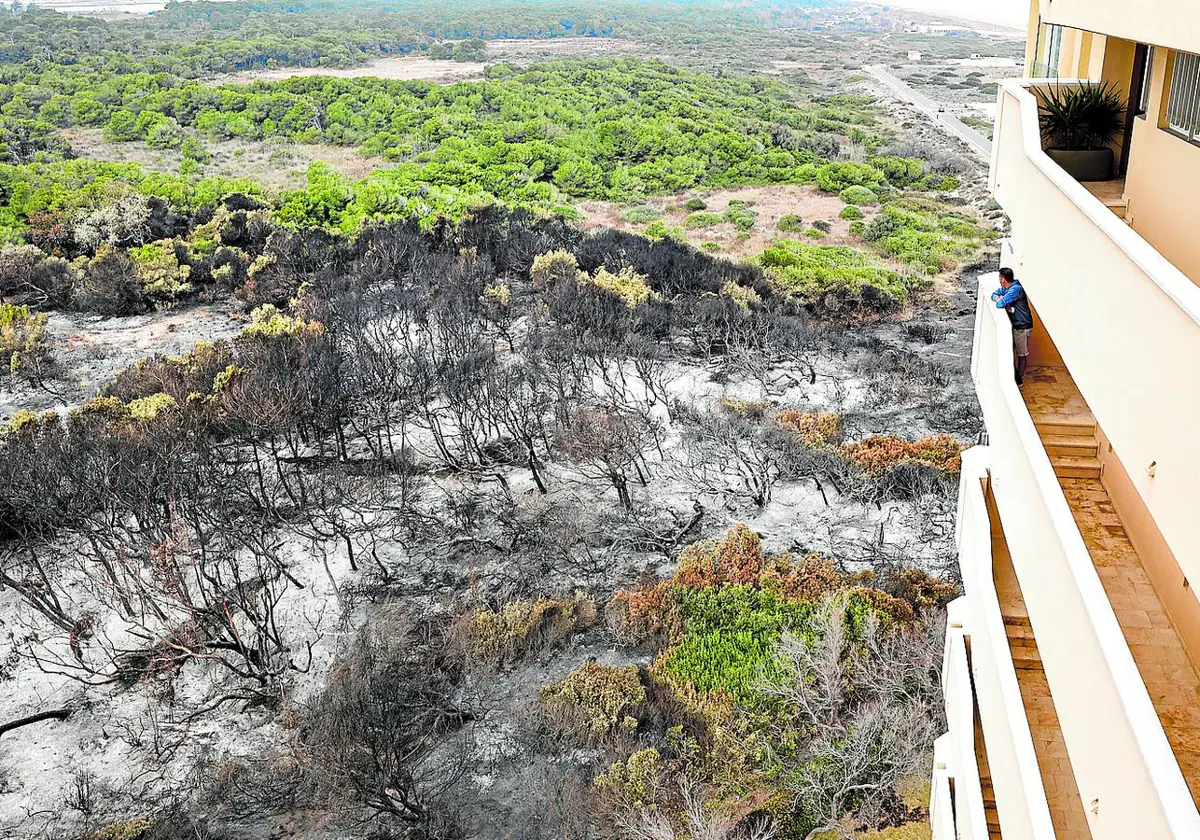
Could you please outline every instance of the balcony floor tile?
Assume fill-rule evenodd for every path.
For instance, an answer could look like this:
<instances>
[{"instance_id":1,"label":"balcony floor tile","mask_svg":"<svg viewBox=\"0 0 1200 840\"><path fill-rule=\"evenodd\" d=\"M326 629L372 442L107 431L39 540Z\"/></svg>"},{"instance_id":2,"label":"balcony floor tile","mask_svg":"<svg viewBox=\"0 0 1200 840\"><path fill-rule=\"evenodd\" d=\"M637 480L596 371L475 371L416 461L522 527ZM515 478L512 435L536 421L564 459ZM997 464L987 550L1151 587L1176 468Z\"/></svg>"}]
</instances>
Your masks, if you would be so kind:
<instances>
[{"instance_id":1,"label":"balcony floor tile","mask_svg":"<svg viewBox=\"0 0 1200 840\"><path fill-rule=\"evenodd\" d=\"M1194 800L1200 805L1200 675L1191 661L1100 478L1060 478L1060 484L1135 661ZM1028 373L1022 393L1036 425L1057 422L1095 427L1095 421L1065 368L1035 368Z\"/></svg>"}]
</instances>

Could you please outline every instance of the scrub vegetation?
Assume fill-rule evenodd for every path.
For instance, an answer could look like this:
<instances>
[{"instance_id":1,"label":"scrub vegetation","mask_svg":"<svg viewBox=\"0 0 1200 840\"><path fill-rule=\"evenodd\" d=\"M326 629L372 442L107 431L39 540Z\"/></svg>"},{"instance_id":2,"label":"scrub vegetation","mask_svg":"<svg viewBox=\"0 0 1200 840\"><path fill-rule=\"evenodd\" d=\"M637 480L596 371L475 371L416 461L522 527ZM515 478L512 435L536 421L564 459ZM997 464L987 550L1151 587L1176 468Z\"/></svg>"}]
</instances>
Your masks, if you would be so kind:
<instances>
[{"instance_id":1,"label":"scrub vegetation","mask_svg":"<svg viewBox=\"0 0 1200 840\"><path fill-rule=\"evenodd\" d=\"M904 146L870 98L843 77L855 38L818 30L839 4L419 3L396 8L355 1L177 3L148 18L111 21L16 6L0 20L0 381L0 726L0 835L143 840L277 836L452 840L491 837L758 840L918 831L926 815L910 794L943 727L939 686L944 605L957 594L951 534L961 450L980 426L962 358L971 341L958 276L993 240L970 205L978 175L957 157ZM249 79L258 70L353 67L408 56L472 66L473 77L449 83L355 75ZM290 168L304 148L303 181L254 179L238 167L250 154ZM730 60L730 45L775 56L770 72ZM820 79L791 65L816 55L829 65ZM586 45L619 41L622 57L598 56Z\"/></svg>"}]
</instances>

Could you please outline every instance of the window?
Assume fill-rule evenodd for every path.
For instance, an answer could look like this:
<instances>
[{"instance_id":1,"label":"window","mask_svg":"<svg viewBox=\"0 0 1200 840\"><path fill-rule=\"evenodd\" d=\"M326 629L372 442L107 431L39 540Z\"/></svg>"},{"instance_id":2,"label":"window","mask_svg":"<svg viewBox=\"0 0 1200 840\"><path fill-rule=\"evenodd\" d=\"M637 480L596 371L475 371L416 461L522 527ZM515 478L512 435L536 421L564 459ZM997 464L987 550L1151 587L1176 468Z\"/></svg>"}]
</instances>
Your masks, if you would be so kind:
<instances>
[{"instance_id":1,"label":"window","mask_svg":"<svg viewBox=\"0 0 1200 840\"><path fill-rule=\"evenodd\" d=\"M1144 117L1148 112L1150 100L1152 83L1152 72L1155 51L1153 47L1141 47L1145 54L1141 69L1140 84L1140 91L1136 114Z\"/></svg>"},{"instance_id":2,"label":"window","mask_svg":"<svg viewBox=\"0 0 1200 840\"><path fill-rule=\"evenodd\" d=\"M1031 72L1035 78L1050 78L1059 76L1059 63L1061 56L1063 33L1063 26L1054 24L1040 24L1038 34L1038 45L1035 62Z\"/></svg>"},{"instance_id":3,"label":"window","mask_svg":"<svg viewBox=\"0 0 1200 840\"><path fill-rule=\"evenodd\" d=\"M1170 131L1193 141L1200 141L1200 56L1181 52L1174 54L1171 84L1166 123Z\"/></svg>"},{"instance_id":4,"label":"window","mask_svg":"<svg viewBox=\"0 0 1200 840\"><path fill-rule=\"evenodd\" d=\"M1053 25L1049 26L1048 40L1047 63L1048 70L1056 76L1060 75L1060 70L1059 66L1061 57L1063 34L1063 27L1060 25Z\"/></svg>"}]
</instances>

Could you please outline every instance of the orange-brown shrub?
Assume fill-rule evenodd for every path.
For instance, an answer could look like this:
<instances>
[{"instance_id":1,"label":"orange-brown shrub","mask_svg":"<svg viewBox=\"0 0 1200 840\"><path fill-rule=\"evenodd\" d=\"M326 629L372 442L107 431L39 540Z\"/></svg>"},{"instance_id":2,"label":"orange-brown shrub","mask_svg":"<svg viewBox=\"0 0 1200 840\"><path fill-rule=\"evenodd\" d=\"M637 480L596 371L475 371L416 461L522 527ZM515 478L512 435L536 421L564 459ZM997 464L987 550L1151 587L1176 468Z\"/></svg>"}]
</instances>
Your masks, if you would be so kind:
<instances>
[{"instance_id":1,"label":"orange-brown shrub","mask_svg":"<svg viewBox=\"0 0 1200 840\"><path fill-rule=\"evenodd\" d=\"M764 559L758 535L741 522L732 526L723 538L703 540L685 547L680 555L678 567L672 579L673 585L685 588L700 588L724 584L751 585L757 581L764 569Z\"/></svg>"},{"instance_id":2,"label":"orange-brown shrub","mask_svg":"<svg viewBox=\"0 0 1200 840\"><path fill-rule=\"evenodd\" d=\"M919 464L947 472L958 472L961 468L961 452L963 448L952 435L940 434L909 441L889 435L877 435L855 442L844 444L839 451L844 458L856 464L868 474L878 476L902 464Z\"/></svg>"},{"instance_id":3,"label":"orange-brown shrub","mask_svg":"<svg viewBox=\"0 0 1200 840\"><path fill-rule=\"evenodd\" d=\"M681 632L681 627L670 592L670 581L647 582L631 590L621 590L615 593L606 610L609 624L624 641L630 644L638 644L654 637L673 638Z\"/></svg>"}]
</instances>

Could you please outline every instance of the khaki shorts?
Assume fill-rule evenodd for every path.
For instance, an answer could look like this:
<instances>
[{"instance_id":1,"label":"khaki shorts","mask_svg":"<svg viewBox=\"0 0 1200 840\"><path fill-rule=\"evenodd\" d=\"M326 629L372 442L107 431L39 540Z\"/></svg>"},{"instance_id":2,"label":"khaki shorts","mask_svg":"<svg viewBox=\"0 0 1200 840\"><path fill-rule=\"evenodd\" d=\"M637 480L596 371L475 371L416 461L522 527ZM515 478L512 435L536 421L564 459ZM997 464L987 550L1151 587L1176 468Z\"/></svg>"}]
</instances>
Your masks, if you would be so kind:
<instances>
[{"instance_id":1,"label":"khaki shorts","mask_svg":"<svg viewBox=\"0 0 1200 840\"><path fill-rule=\"evenodd\" d=\"M1024 357L1029 355L1029 341L1032 333L1032 329L1013 329L1013 342L1015 355L1019 357Z\"/></svg>"}]
</instances>

